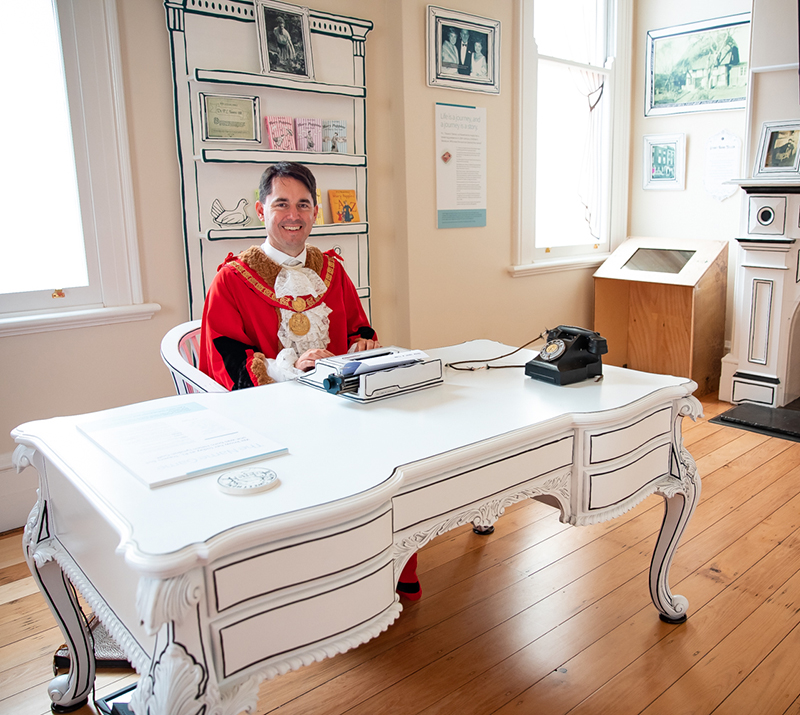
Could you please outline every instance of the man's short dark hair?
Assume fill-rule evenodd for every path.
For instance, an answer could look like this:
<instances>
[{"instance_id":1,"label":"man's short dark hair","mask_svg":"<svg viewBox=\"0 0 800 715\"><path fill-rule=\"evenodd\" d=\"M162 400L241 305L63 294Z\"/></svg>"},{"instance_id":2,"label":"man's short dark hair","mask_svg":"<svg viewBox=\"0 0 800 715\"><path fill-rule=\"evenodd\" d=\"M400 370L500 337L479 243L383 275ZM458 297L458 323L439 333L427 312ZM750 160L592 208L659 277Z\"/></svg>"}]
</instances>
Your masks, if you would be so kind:
<instances>
[{"instance_id":1,"label":"man's short dark hair","mask_svg":"<svg viewBox=\"0 0 800 715\"><path fill-rule=\"evenodd\" d=\"M310 192L314 206L317 206L316 180L313 174L305 165L292 162L279 162L269 166L262 174L259 185L259 201L264 204L267 196L271 193L273 180L276 178L291 178L301 182Z\"/></svg>"}]
</instances>

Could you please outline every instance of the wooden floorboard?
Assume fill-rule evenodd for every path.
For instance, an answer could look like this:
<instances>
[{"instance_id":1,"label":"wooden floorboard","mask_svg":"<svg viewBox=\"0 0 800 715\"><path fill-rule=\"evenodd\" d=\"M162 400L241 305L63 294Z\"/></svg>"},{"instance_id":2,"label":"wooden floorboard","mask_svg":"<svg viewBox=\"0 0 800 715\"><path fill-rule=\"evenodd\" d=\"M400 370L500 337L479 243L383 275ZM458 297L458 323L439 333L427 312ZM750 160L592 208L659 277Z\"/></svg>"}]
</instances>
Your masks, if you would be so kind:
<instances>
[{"instance_id":1,"label":"wooden floorboard","mask_svg":"<svg viewBox=\"0 0 800 715\"><path fill-rule=\"evenodd\" d=\"M730 405L706 397L702 419L683 422L684 443L696 459L703 482L701 498L671 568L672 591L690 599L689 620L681 626L661 623L648 595L648 565L663 514L663 499L653 496L614 521L577 529L561 523L556 510L537 502L515 503L500 520L493 535L479 536L463 526L426 545L419 554L423 599L406 607L397 622L381 636L352 651L266 682L261 687L257 714L466 714L620 715L631 714L800 715L800 444L709 423ZM46 686L52 676L52 654L63 638L23 562L21 529L0 536L0 712L10 715L45 715L50 712ZM101 671L96 692L106 695L137 679L135 672ZM98 712L89 704L78 715Z\"/></svg>"}]
</instances>

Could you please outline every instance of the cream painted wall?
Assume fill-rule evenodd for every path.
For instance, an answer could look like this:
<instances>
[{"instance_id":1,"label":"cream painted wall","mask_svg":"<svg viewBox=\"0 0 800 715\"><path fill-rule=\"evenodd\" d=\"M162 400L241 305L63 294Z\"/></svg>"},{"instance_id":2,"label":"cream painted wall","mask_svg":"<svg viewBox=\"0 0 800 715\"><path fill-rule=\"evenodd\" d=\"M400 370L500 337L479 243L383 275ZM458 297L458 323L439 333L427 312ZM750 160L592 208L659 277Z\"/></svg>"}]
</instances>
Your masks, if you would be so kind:
<instances>
[{"instance_id":1,"label":"cream painted wall","mask_svg":"<svg viewBox=\"0 0 800 715\"><path fill-rule=\"evenodd\" d=\"M392 189L394 200L395 234L393 243L384 243L377 231L370 231L373 266L372 280L376 296L375 324L382 337L404 345L423 348L488 337L512 344L524 343L545 328L561 323L591 324L592 287L590 270L513 279L505 272L510 262L513 195L512 168L515 148L513 142L514 71L514 2L508 0L487 5L479 0L464 0L448 3L448 7L502 21L501 94L496 96L426 86L426 0L407 0L387 3L392 32L393 63L388 69L394 83L388 120L393 128L394 158ZM438 102L486 107L488 134L488 198L487 227L438 230L436 222L434 105ZM370 144L370 217L375 216L375 194L386 189L372 182L372 163L383 158L383 147ZM377 38L367 41L370 93L385 80L371 61ZM374 121L369 127L371 136L376 127Z\"/></svg>"},{"instance_id":2,"label":"cream painted wall","mask_svg":"<svg viewBox=\"0 0 800 715\"><path fill-rule=\"evenodd\" d=\"M161 3L124 0L118 3L128 122L144 301L159 303L163 309L148 321L0 338L0 360L5 374L0 392L0 506L0 531L22 523L9 523L4 517L22 502L34 505L29 493L34 481L29 469L19 478L10 468L9 456L14 446L8 432L16 426L30 420L91 411L171 394L173 384L159 356L159 343L166 330L188 318L180 222L178 181L168 44L164 10ZM49 215L46 198L43 202L43 220L52 222L57 231L58 216Z\"/></svg>"},{"instance_id":3,"label":"cream painted wall","mask_svg":"<svg viewBox=\"0 0 800 715\"><path fill-rule=\"evenodd\" d=\"M754 31L752 45L752 66L749 126L750 142L747 163L748 177L753 172L762 126L764 121L797 120L800 116L800 107L798 103L798 75L794 66L798 61L798 6L795 0L753 0Z\"/></svg>"},{"instance_id":4,"label":"cream painted wall","mask_svg":"<svg viewBox=\"0 0 800 715\"><path fill-rule=\"evenodd\" d=\"M371 19L375 25L367 40L369 186L373 304L373 321L384 343L425 348L485 337L518 345L556 323L591 324L592 307L591 271L583 270L513 279L506 272L511 253L514 66L513 1L454 0L447 6L502 21L502 94L497 96L430 88L426 86L426 0L313 0L316 9ZM151 321L60 331L0 339L0 358L5 374L0 393L0 531L23 523L3 521L12 504L33 505L34 475L18 477L10 470L11 429L26 421L97 410L172 394L172 383L159 357L159 342L168 329L188 318L179 200L179 175L176 153L169 47L164 8L160 0L117 0L144 298L163 307ZM437 230L434 170L434 105L436 101L486 106L488 122L488 225L484 228Z\"/></svg>"},{"instance_id":5,"label":"cream painted wall","mask_svg":"<svg viewBox=\"0 0 800 715\"><path fill-rule=\"evenodd\" d=\"M632 141L629 207L629 236L705 238L731 241L738 232L740 191L721 203L706 192L703 183L705 171L705 146L708 139L721 131L732 132L742 140L742 156L745 152L745 110L731 110L652 117L645 117L646 57L646 35L648 31L750 11L750 0L674 0L668 3L657 0L637 0L634 21L634 65L631 133ZM650 134L667 134L682 133L686 135L686 189L682 191L643 190L643 136ZM729 260L728 299L725 340L730 340L734 276L733 260Z\"/></svg>"}]
</instances>

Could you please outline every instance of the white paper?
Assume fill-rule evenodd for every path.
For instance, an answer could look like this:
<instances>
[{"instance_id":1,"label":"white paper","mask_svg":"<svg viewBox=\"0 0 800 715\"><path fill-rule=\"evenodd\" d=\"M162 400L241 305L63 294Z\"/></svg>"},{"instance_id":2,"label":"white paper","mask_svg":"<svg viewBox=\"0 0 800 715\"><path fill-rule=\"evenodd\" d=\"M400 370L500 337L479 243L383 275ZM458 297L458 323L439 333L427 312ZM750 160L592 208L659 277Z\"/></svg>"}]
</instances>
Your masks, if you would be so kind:
<instances>
[{"instance_id":1,"label":"white paper","mask_svg":"<svg viewBox=\"0 0 800 715\"><path fill-rule=\"evenodd\" d=\"M195 402L183 402L171 406L131 412L78 425L78 430L100 447L136 477L152 488L161 485L285 452L286 448L255 431L248 428Z\"/></svg>"},{"instance_id":2,"label":"white paper","mask_svg":"<svg viewBox=\"0 0 800 715\"><path fill-rule=\"evenodd\" d=\"M352 359L343 366L342 373L347 376L352 375L359 375L370 372L387 369L422 361L428 359L428 355L424 352L420 350L410 350L383 355L367 358L360 360L356 358Z\"/></svg>"},{"instance_id":3,"label":"white paper","mask_svg":"<svg viewBox=\"0 0 800 715\"><path fill-rule=\"evenodd\" d=\"M437 228L454 228L474 226L486 226L487 190L486 146L486 109L459 105L436 104Z\"/></svg>"},{"instance_id":4,"label":"white paper","mask_svg":"<svg viewBox=\"0 0 800 715\"><path fill-rule=\"evenodd\" d=\"M706 142L705 155L705 171L704 184L706 191L719 201L723 201L733 195L739 189L737 185L726 183L741 177L741 138L725 130L713 136Z\"/></svg>"}]
</instances>

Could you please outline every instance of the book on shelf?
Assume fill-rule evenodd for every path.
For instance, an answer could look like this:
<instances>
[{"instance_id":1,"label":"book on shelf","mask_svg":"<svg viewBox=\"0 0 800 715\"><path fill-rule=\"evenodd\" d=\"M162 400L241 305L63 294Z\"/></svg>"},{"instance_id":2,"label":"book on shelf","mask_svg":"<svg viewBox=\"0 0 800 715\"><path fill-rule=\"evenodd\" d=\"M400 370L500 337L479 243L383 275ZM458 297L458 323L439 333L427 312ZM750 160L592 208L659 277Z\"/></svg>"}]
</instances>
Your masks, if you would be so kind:
<instances>
[{"instance_id":1,"label":"book on shelf","mask_svg":"<svg viewBox=\"0 0 800 715\"><path fill-rule=\"evenodd\" d=\"M110 417L99 417L77 425L78 430L145 485L152 488L280 454L287 451L286 447L239 423L198 403L192 401L156 407L149 406L144 409L134 406Z\"/></svg>"},{"instance_id":2,"label":"book on shelf","mask_svg":"<svg viewBox=\"0 0 800 715\"><path fill-rule=\"evenodd\" d=\"M270 149L290 151L296 150L295 136L294 131L294 121L291 117L281 116L264 116L265 128L268 139Z\"/></svg>"},{"instance_id":3,"label":"book on shelf","mask_svg":"<svg viewBox=\"0 0 800 715\"><path fill-rule=\"evenodd\" d=\"M314 118L295 118L295 141L297 150L302 151L321 152L323 143L322 136L322 120Z\"/></svg>"},{"instance_id":4,"label":"book on shelf","mask_svg":"<svg viewBox=\"0 0 800 715\"><path fill-rule=\"evenodd\" d=\"M318 210L317 216L315 221L315 225L324 225L324 221L322 203L322 196L321 191L318 187L316 190L316 194Z\"/></svg>"},{"instance_id":5,"label":"book on shelf","mask_svg":"<svg viewBox=\"0 0 800 715\"><path fill-rule=\"evenodd\" d=\"M328 193L333 223L341 223L360 222L355 190L329 190Z\"/></svg>"},{"instance_id":6,"label":"book on shelf","mask_svg":"<svg viewBox=\"0 0 800 715\"><path fill-rule=\"evenodd\" d=\"M347 153L347 124L345 120L322 120L322 140L323 152L342 153Z\"/></svg>"}]
</instances>

